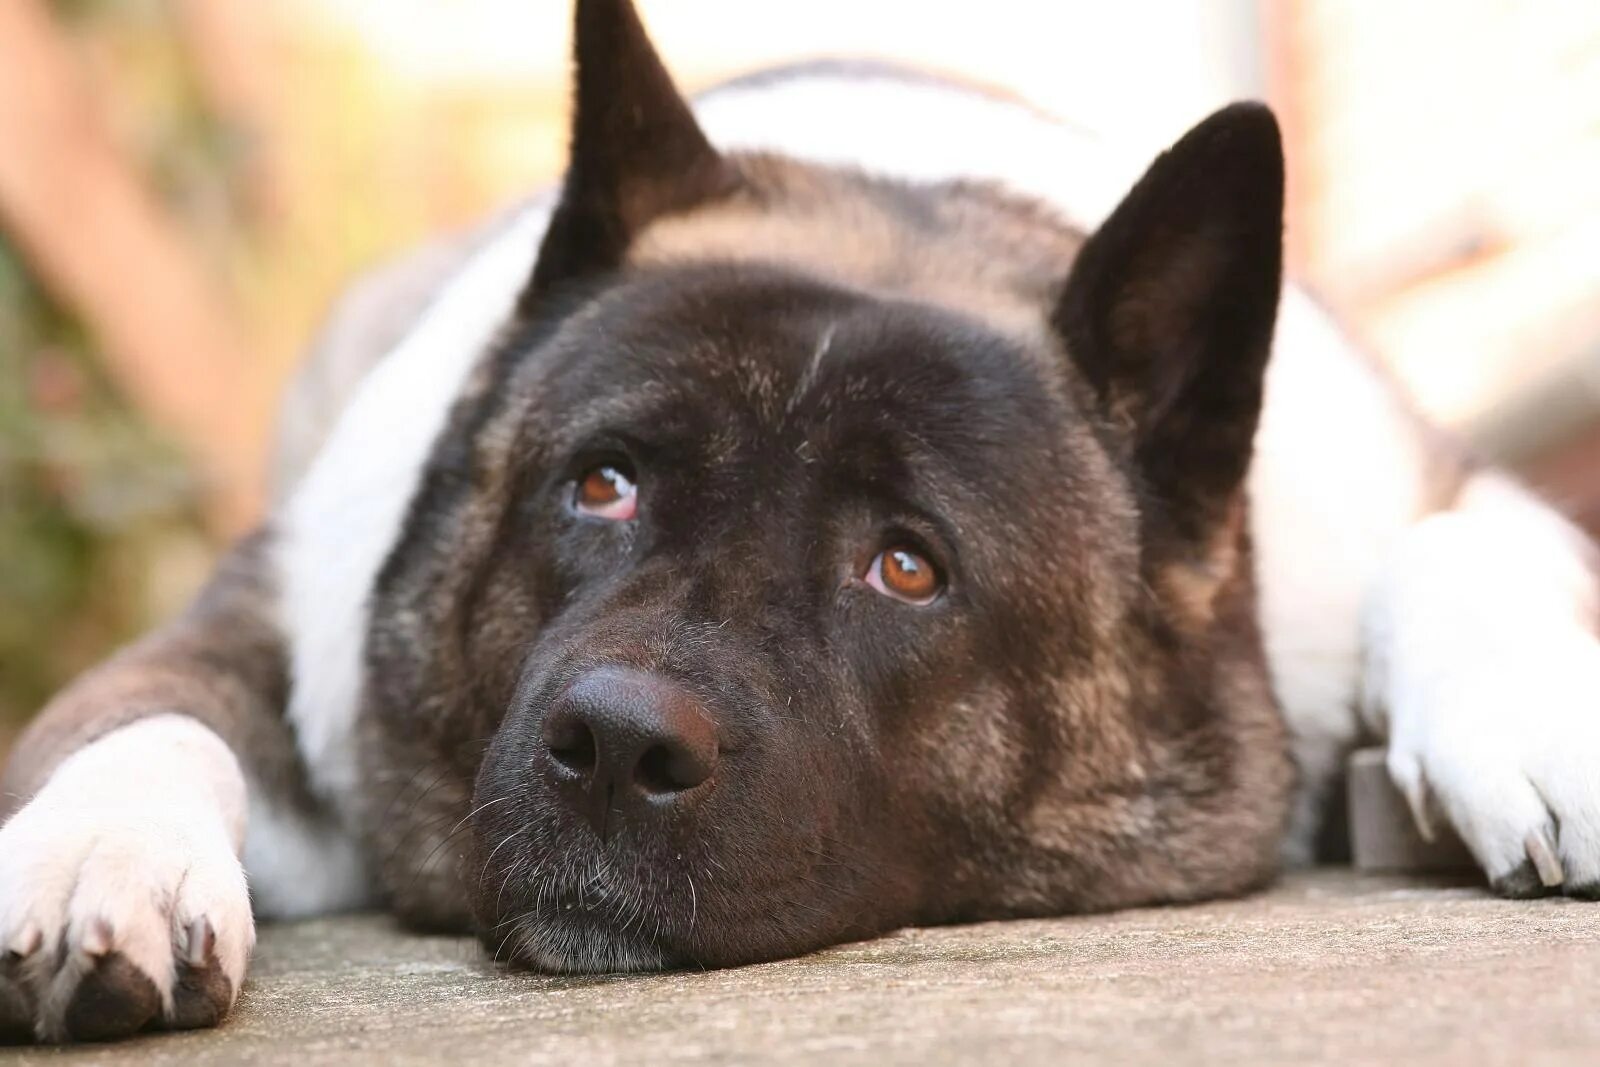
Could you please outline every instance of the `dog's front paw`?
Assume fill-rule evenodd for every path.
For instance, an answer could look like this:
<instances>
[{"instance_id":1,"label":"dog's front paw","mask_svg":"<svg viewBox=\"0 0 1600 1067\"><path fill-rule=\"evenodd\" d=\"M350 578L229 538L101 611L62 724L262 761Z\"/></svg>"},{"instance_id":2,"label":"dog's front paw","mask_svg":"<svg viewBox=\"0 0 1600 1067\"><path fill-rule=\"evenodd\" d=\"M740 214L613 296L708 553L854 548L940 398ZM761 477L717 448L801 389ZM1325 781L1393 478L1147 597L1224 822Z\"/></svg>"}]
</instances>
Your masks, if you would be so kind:
<instances>
[{"instance_id":1,"label":"dog's front paw","mask_svg":"<svg viewBox=\"0 0 1600 1067\"><path fill-rule=\"evenodd\" d=\"M13 1040L103 1040L124 1036L155 1024L178 1028L213 1025L227 1012L240 985L254 934L244 873L220 827L208 829L189 812L169 819L154 810L130 816L94 809L73 809L36 801L0 830L0 1032Z\"/></svg>"},{"instance_id":2,"label":"dog's front paw","mask_svg":"<svg viewBox=\"0 0 1600 1067\"><path fill-rule=\"evenodd\" d=\"M1475 855L1497 893L1518 898L1556 892L1589 899L1600 899L1600 642L1586 632L1572 630L1535 643L1523 643L1501 656L1466 662L1391 694L1388 771L1405 795L1423 836L1431 837L1439 817L1447 819Z\"/></svg>"},{"instance_id":3,"label":"dog's front paw","mask_svg":"<svg viewBox=\"0 0 1600 1067\"><path fill-rule=\"evenodd\" d=\"M206 791L191 789L179 779L194 767L181 761L209 743L184 734L202 728L188 721L171 730L154 721L134 739L160 752L129 766L126 739L114 733L66 763L39 794L0 829L0 1041L109 1040L152 1027L187 1028L215 1025L229 1010L242 982L255 935L244 872L236 854L229 820Z\"/></svg>"}]
</instances>

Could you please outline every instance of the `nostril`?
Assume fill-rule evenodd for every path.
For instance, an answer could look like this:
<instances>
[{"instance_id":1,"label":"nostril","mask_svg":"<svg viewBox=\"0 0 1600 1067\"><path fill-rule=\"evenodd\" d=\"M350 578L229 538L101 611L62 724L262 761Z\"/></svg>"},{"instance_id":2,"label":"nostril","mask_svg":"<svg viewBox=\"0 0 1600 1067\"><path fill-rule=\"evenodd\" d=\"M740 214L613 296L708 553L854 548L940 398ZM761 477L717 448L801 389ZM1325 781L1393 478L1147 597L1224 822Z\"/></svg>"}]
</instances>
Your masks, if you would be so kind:
<instances>
[{"instance_id":1,"label":"nostril","mask_svg":"<svg viewBox=\"0 0 1600 1067\"><path fill-rule=\"evenodd\" d=\"M636 766L634 776L636 784L646 793L660 795L686 791L700 785L710 778L715 767L716 755L714 745L706 752L687 745L667 742L656 744L647 749Z\"/></svg>"},{"instance_id":2,"label":"nostril","mask_svg":"<svg viewBox=\"0 0 1600 1067\"><path fill-rule=\"evenodd\" d=\"M557 764L572 772L586 777L594 774L597 758L597 747L594 734L587 724L574 717L547 721L543 734L548 751Z\"/></svg>"},{"instance_id":3,"label":"nostril","mask_svg":"<svg viewBox=\"0 0 1600 1067\"><path fill-rule=\"evenodd\" d=\"M692 792L716 775L721 751L718 726L691 693L664 676L621 668L598 668L579 677L547 707L539 735L549 759L539 758L536 772L561 787L563 794L604 834L607 812L614 806L623 810L635 801L664 802Z\"/></svg>"}]
</instances>

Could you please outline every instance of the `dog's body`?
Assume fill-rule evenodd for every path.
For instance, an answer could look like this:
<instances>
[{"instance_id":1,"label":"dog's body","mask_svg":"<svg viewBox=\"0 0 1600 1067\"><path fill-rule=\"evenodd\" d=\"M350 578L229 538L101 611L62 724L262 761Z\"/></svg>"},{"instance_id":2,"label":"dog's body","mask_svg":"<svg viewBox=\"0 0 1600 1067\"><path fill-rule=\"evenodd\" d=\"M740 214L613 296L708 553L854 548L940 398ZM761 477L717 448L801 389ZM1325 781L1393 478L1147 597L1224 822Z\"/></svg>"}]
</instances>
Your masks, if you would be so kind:
<instances>
[{"instance_id":1,"label":"dog's body","mask_svg":"<svg viewBox=\"0 0 1600 1067\"><path fill-rule=\"evenodd\" d=\"M301 916L381 900L423 927L470 928L521 962L564 970L739 963L917 922L1100 908L1239 892L1269 877L1279 854L1309 859L1341 757L1364 731L1382 737L1419 819L1447 817L1503 893L1600 888L1600 658L1588 545L1554 513L1432 432L1302 293L1285 293L1256 425L1278 276L1281 159L1260 112L1227 111L1184 140L1117 206L1136 176L1093 139L998 96L922 76L862 65L798 68L731 83L681 111L628 10L580 4L578 119L568 184L474 234L388 269L346 299L288 401L274 520L232 556L194 612L69 689L18 747L6 786L25 806L0 832L0 1027L82 1037L215 1021L239 988L257 914ZM617 772L608 753L642 731L650 743Z\"/></svg>"}]
</instances>

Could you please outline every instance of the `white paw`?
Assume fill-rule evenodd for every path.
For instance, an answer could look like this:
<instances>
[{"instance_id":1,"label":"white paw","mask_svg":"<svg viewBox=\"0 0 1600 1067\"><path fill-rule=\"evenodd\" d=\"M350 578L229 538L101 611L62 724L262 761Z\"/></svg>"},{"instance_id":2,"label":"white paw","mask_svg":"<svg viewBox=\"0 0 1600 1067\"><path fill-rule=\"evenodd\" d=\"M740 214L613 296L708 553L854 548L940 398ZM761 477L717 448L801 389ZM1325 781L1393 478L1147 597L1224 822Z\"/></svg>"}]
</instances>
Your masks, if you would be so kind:
<instances>
[{"instance_id":1,"label":"white paw","mask_svg":"<svg viewBox=\"0 0 1600 1067\"><path fill-rule=\"evenodd\" d=\"M1586 633L1569 631L1563 636L1550 635L1538 648L1523 647L1500 658L1464 664L1399 697L1392 711L1388 764L1391 776L1406 796L1423 836L1431 836L1437 817L1447 819L1474 854L1497 890L1507 895L1528 896L1558 889L1575 896L1600 898L1600 643Z\"/></svg>"},{"instance_id":2,"label":"white paw","mask_svg":"<svg viewBox=\"0 0 1600 1067\"><path fill-rule=\"evenodd\" d=\"M1367 712L1389 739L1388 767L1426 837L1441 817L1456 829L1500 893L1522 897L1555 891L1588 898L1600 897L1600 640L1593 631L1600 612L1591 545L1546 506L1497 476L1475 478L1457 509L1418 522L1395 553L1369 604L1365 620Z\"/></svg>"},{"instance_id":3,"label":"white paw","mask_svg":"<svg viewBox=\"0 0 1600 1067\"><path fill-rule=\"evenodd\" d=\"M0 829L0 1040L106 1040L154 1026L181 1028L213 1025L228 1011L242 983L255 934L244 873L236 853L243 806L229 803L238 764L216 736L193 720L163 715L115 731L66 760L39 794Z\"/></svg>"}]
</instances>

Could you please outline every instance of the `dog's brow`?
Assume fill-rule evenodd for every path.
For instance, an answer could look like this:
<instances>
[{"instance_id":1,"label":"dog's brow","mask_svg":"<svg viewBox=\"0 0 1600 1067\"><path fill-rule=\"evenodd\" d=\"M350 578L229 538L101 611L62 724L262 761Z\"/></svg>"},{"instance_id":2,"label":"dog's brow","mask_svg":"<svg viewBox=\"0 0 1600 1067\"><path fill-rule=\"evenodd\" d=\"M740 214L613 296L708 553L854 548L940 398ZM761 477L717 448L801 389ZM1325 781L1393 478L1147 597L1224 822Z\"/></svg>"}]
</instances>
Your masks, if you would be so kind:
<instances>
[{"instance_id":1,"label":"dog's brow","mask_svg":"<svg viewBox=\"0 0 1600 1067\"><path fill-rule=\"evenodd\" d=\"M625 425L648 422L654 413L672 400L672 392L660 382L647 382L635 385L627 394L607 394L580 404L569 412L561 427L556 429L554 439L559 448L568 449L575 448L585 439L605 429L616 429Z\"/></svg>"},{"instance_id":2,"label":"dog's brow","mask_svg":"<svg viewBox=\"0 0 1600 1067\"><path fill-rule=\"evenodd\" d=\"M814 384L818 374L821 362L829 350L838 326L837 322L830 322L822 332L807 368L797 384L786 407L791 413Z\"/></svg>"}]
</instances>

